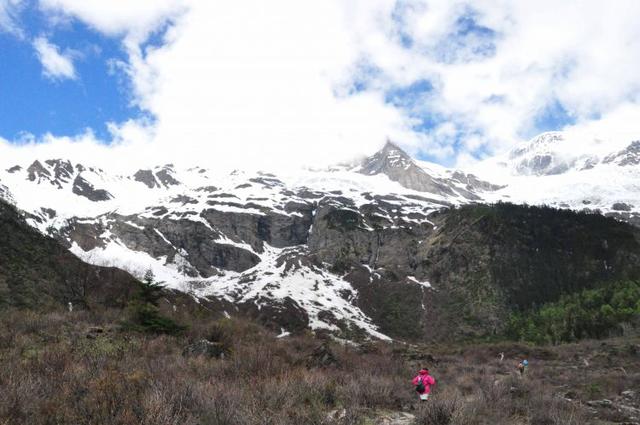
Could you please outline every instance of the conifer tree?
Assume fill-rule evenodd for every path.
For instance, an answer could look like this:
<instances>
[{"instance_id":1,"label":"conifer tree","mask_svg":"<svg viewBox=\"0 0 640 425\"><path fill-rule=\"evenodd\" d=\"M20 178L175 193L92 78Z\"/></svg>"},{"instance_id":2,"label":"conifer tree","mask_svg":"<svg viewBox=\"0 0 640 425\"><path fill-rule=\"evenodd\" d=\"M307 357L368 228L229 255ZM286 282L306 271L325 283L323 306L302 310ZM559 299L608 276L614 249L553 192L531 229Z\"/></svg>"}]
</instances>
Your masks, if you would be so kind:
<instances>
[{"instance_id":1,"label":"conifer tree","mask_svg":"<svg viewBox=\"0 0 640 425\"><path fill-rule=\"evenodd\" d=\"M148 269L145 274L133 301L130 306L132 313L132 327L140 331L154 333L162 333L175 334L184 330L184 327L178 324L172 319L162 315L158 307L158 302L162 298L164 286L162 282L157 282L151 269Z\"/></svg>"}]
</instances>

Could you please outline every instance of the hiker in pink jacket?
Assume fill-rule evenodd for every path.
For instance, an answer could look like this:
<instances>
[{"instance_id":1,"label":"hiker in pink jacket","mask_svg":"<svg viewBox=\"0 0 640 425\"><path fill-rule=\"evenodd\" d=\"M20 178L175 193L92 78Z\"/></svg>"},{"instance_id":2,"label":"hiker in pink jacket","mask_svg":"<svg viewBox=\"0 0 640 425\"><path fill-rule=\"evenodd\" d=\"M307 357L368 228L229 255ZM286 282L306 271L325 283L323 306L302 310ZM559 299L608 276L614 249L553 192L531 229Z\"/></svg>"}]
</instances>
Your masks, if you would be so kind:
<instances>
[{"instance_id":1,"label":"hiker in pink jacket","mask_svg":"<svg viewBox=\"0 0 640 425\"><path fill-rule=\"evenodd\" d=\"M435 385L435 379L429 375L429 372L427 368L423 368L425 369L420 370L417 376L413 378L412 384L414 385L418 394L419 394L420 400L424 401L428 400L432 385Z\"/></svg>"}]
</instances>

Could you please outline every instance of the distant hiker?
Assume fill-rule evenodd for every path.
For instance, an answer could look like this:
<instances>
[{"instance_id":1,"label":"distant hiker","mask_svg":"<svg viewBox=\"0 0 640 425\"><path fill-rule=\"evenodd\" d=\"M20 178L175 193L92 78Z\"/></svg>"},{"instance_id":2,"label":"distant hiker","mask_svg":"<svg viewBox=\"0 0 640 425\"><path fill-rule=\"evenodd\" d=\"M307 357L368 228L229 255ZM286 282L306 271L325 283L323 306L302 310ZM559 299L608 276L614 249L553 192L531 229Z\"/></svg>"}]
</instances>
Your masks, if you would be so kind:
<instances>
[{"instance_id":1,"label":"distant hiker","mask_svg":"<svg viewBox=\"0 0 640 425\"><path fill-rule=\"evenodd\" d=\"M69 313L73 312L73 306L72 302L68 302L68 309Z\"/></svg>"},{"instance_id":2,"label":"distant hiker","mask_svg":"<svg viewBox=\"0 0 640 425\"><path fill-rule=\"evenodd\" d=\"M524 359L522 363L523 363L524 368L524 372L526 372L528 368L529 363L527 359Z\"/></svg>"},{"instance_id":3,"label":"distant hiker","mask_svg":"<svg viewBox=\"0 0 640 425\"><path fill-rule=\"evenodd\" d=\"M427 368L423 368L425 369L420 370L417 376L413 378L412 383L415 387L415 389L419 396L421 401L425 401L428 400L431 389L431 386L435 385L435 379L429 375L429 372Z\"/></svg>"},{"instance_id":4,"label":"distant hiker","mask_svg":"<svg viewBox=\"0 0 640 425\"><path fill-rule=\"evenodd\" d=\"M517 366L517 369L520 374L520 376L523 376L525 371L525 366L523 362L521 361L520 361Z\"/></svg>"}]
</instances>

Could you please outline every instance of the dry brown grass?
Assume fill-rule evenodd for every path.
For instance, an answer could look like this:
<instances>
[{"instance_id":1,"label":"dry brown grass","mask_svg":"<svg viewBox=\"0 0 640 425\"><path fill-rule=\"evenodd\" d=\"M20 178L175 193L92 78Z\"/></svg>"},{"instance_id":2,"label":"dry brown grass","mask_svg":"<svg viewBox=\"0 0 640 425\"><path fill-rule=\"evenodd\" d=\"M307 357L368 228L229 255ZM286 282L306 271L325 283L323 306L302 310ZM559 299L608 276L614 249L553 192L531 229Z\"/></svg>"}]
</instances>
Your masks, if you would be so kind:
<instances>
[{"instance_id":1,"label":"dry brown grass","mask_svg":"<svg viewBox=\"0 0 640 425\"><path fill-rule=\"evenodd\" d=\"M599 399L611 396L640 383L640 369L632 354L626 353L623 342L602 348L597 342L554 349L538 349L516 345L444 348L434 354L439 362L430 366L438 382L427 405L419 405L409 382L419 363L403 360L403 348L376 342L360 349L303 335L278 340L273 334L250 322L241 320L209 321L203 319L191 324L184 336L151 336L119 331L117 324L120 316L118 311L37 314L25 311L0 311L0 424L141 424L258 425L315 424L364 425L377 423L371 419L379 411L410 411L417 415L416 424L536 424L541 425L590 423L581 401L590 400L597 389ZM223 360L185 357L181 353L187 343L204 338L227 345L230 355ZM526 350L533 365L524 380L513 376L513 357L520 355ZM320 344L326 344L335 356L335 364L322 366L312 354ZM102 326L105 331L94 338L86 338L90 326ZM571 368L587 355L592 368ZM510 357L500 364L496 358L498 351L508 351ZM576 402L568 402L560 395L574 390ZM612 363L625 369L605 374ZM331 411L342 414L328 416Z\"/></svg>"}]
</instances>

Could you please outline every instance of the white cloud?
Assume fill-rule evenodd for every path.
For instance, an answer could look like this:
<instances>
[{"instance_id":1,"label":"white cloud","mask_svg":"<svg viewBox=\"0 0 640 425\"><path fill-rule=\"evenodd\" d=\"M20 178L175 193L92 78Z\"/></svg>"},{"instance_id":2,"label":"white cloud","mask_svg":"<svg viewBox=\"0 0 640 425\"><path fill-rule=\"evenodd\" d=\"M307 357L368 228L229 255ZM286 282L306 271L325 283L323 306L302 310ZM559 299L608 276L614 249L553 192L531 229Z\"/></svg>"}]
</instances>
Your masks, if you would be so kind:
<instances>
[{"instance_id":1,"label":"white cloud","mask_svg":"<svg viewBox=\"0 0 640 425\"><path fill-rule=\"evenodd\" d=\"M61 53L58 47L50 42L44 37L38 37L33 42L33 46L42 65L43 69L43 74L47 77L53 80L76 79L76 73L72 57L70 53Z\"/></svg>"},{"instance_id":2,"label":"white cloud","mask_svg":"<svg viewBox=\"0 0 640 425\"><path fill-rule=\"evenodd\" d=\"M129 61L120 64L132 81L134 102L154 116L154 123L132 121L111 127L119 146L139 139L146 150L151 142L154 147L145 158L159 157L214 163L249 162L275 166L304 162L323 163L373 151L389 136L412 150L450 161L456 158L466 163L477 154L503 151L541 128L538 119L550 105L559 104L574 121L571 132L615 133L624 123L626 137L640 138L640 77L640 28L635 22L640 14L640 3L635 0L620 0L603 5L600 0L522 2L514 0L326 0L321 2L241 0L234 1L164 0L115 1L85 0L39 0L45 12L76 17L106 35L121 37ZM386 101L388 91L407 86L418 81L430 81L433 89L416 95L409 104L391 104ZM161 46L145 46L144 39L167 22L171 22ZM419 129L424 117L435 123L432 129ZM585 136L574 140L594 140Z\"/></svg>"},{"instance_id":3,"label":"white cloud","mask_svg":"<svg viewBox=\"0 0 640 425\"><path fill-rule=\"evenodd\" d=\"M0 33L4 32L12 34L19 37L23 37L23 33L17 21L17 17L16 16L23 5L23 0L0 0Z\"/></svg>"},{"instance_id":4,"label":"white cloud","mask_svg":"<svg viewBox=\"0 0 640 425\"><path fill-rule=\"evenodd\" d=\"M128 35L138 41L142 41L151 32L165 22L167 18L174 16L185 7L185 2L180 0L113 0L109 1L99 0L39 0L39 4L42 10L48 13L60 13L78 18L102 33L112 36Z\"/></svg>"},{"instance_id":5,"label":"white cloud","mask_svg":"<svg viewBox=\"0 0 640 425\"><path fill-rule=\"evenodd\" d=\"M193 2L190 11L169 34L170 43L143 56L133 54L131 71L140 104L154 114L158 121L156 143L173 156L213 161L261 163L276 166L306 161L321 163L347 158L384 142L387 136L410 141L417 138L410 130L410 120L397 109L384 103L383 93L374 90L348 96L335 96L336 83L349 78L348 72L360 53L349 29L349 22L341 1L327 1L312 3L289 0L266 4L260 0L235 2Z\"/></svg>"}]
</instances>

